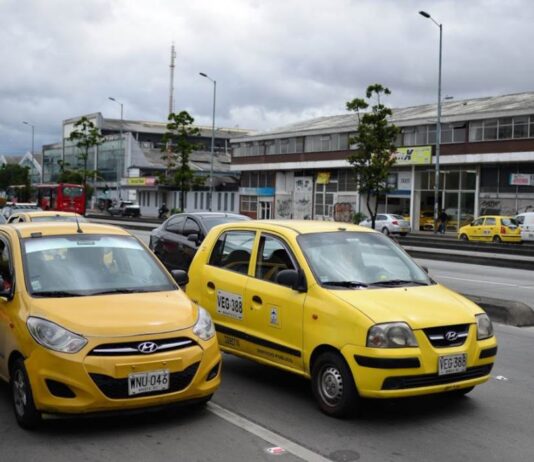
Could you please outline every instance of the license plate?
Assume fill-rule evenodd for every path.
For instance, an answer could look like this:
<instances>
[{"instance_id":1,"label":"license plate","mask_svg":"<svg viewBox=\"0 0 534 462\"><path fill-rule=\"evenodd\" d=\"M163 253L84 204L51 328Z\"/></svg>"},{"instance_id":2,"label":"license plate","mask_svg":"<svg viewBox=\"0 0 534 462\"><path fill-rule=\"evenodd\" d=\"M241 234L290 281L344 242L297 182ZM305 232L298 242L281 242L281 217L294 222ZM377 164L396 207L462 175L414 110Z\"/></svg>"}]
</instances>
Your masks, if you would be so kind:
<instances>
[{"instance_id":1,"label":"license plate","mask_svg":"<svg viewBox=\"0 0 534 462\"><path fill-rule=\"evenodd\" d=\"M165 390L169 390L170 376L169 370L165 369L140 373L133 373L128 375L128 392L129 396L132 396L144 393Z\"/></svg>"},{"instance_id":2,"label":"license plate","mask_svg":"<svg viewBox=\"0 0 534 462\"><path fill-rule=\"evenodd\" d=\"M467 356L466 352L461 354L442 356L439 357L439 375L445 375L463 372L466 372Z\"/></svg>"},{"instance_id":3,"label":"license plate","mask_svg":"<svg viewBox=\"0 0 534 462\"><path fill-rule=\"evenodd\" d=\"M243 319L243 306L242 297L239 295L219 290L217 293L217 313L222 315L236 319L241 320Z\"/></svg>"},{"instance_id":4,"label":"license plate","mask_svg":"<svg viewBox=\"0 0 534 462\"><path fill-rule=\"evenodd\" d=\"M401 232L408 232L409 230L409 228L401 228Z\"/></svg>"}]
</instances>

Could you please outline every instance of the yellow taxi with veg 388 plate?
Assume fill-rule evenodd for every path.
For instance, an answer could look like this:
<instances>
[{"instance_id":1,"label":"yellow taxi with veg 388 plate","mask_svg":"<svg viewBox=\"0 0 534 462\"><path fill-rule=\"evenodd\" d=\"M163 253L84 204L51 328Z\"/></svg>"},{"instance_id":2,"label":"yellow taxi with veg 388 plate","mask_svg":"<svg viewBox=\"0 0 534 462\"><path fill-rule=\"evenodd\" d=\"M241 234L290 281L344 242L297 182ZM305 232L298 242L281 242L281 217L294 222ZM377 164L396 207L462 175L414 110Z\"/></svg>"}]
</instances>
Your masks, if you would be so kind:
<instances>
[{"instance_id":1,"label":"yellow taxi with veg 388 plate","mask_svg":"<svg viewBox=\"0 0 534 462\"><path fill-rule=\"evenodd\" d=\"M78 414L101 411L111 411L160 406L177 402L206 402L220 384L220 353L209 313L191 302L170 275L144 245L125 231L115 227L82 223L1 225L0 235L0 377L11 384L15 415L20 425L29 429L37 425L43 413Z\"/></svg>"},{"instance_id":2,"label":"yellow taxi with veg 388 plate","mask_svg":"<svg viewBox=\"0 0 534 462\"><path fill-rule=\"evenodd\" d=\"M305 221L254 221L218 226L211 230L196 255L189 270L190 279L186 291L189 296L212 314L221 348L225 351L310 378L314 394L322 411L331 416L343 416L356 409L360 397L391 398L446 392L462 395L488 380L498 350L491 321L481 308L460 295L434 282L399 246L380 233L359 226L337 223Z\"/></svg>"}]
</instances>

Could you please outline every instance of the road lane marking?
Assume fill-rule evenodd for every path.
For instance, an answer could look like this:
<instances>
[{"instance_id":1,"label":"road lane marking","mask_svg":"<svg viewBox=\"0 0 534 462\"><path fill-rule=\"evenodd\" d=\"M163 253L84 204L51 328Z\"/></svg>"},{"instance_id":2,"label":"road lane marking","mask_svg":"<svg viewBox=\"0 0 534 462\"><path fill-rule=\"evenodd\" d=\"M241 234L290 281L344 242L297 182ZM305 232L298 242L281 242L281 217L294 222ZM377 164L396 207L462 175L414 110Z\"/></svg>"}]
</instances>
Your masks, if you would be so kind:
<instances>
[{"instance_id":1,"label":"road lane marking","mask_svg":"<svg viewBox=\"0 0 534 462\"><path fill-rule=\"evenodd\" d=\"M521 288L526 289L534 290L534 286L525 286L514 284L504 283L485 280L475 280L471 279L461 278L446 276L441 276L432 271L431 271L433 276L437 278L444 279L449 279L468 282L473 282L494 285L500 285L504 286Z\"/></svg>"},{"instance_id":2,"label":"road lane marking","mask_svg":"<svg viewBox=\"0 0 534 462\"><path fill-rule=\"evenodd\" d=\"M331 460L304 447L290 440L247 419L212 402L207 404L208 410L219 417L248 432L276 446L284 449L288 452L308 462L331 462Z\"/></svg>"}]
</instances>

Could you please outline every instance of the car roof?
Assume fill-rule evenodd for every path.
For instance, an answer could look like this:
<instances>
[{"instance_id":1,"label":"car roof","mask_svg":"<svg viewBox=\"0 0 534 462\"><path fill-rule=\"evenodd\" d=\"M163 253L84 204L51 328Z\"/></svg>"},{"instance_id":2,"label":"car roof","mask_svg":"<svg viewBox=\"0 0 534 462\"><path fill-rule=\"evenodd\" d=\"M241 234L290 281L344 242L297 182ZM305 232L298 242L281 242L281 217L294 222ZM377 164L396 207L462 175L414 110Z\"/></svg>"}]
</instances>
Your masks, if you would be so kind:
<instances>
[{"instance_id":1,"label":"car roof","mask_svg":"<svg viewBox=\"0 0 534 462\"><path fill-rule=\"evenodd\" d=\"M13 213L13 215L32 217L45 217L52 216L50 217L63 216L82 216L73 212L57 211L48 211L30 210L28 211L22 211Z\"/></svg>"},{"instance_id":2,"label":"car roof","mask_svg":"<svg viewBox=\"0 0 534 462\"><path fill-rule=\"evenodd\" d=\"M258 229L276 231L291 231L297 234L308 234L322 232L351 231L366 232L377 232L369 228L348 223L340 222L323 221L301 220L252 220L248 221L242 221L238 223L230 223L217 226L217 229L237 227L241 229L247 229L256 230Z\"/></svg>"},{"instance_id":3,"label":"car roof","mask_svg":"<svg viewBox=\"0 0 534 462\"><path fill-rule=\"evenodd\" d=\"M79 227L83 233L78 233L78 226L76 222L29 222L27 223L21 223L5 225L0 225L0 229L7 230L11 233L17 233L22 238L67 235L94 234L108 234L129 236L132 235L125 230L116 226L90 223L79 223Z\"/></svg>"}]
</instances>

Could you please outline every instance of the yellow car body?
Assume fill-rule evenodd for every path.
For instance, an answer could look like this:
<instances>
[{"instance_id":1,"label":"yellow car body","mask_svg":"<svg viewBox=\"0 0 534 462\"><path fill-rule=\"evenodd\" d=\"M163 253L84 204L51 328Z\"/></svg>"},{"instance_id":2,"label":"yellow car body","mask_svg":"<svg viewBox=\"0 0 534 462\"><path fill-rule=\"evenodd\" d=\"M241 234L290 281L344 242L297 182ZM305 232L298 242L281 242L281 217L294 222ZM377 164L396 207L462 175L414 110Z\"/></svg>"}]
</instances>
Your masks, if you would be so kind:
<instances>
[{"instance_id":1,"label":"yellow car body","mask_svg":"<svg viewBox=\"0 0 534 462\"><path fill-rule=\"evenodd\" d=\"M80 222L87 222L87 220L84 216L72 212L56 211L19 211L14 213L8 218L7 223L12 224L16 223L39 222L75 221L77 220Z\"/></svg>"},{"instance_id":2,"label":"yellow car body","mask_svg":"<svg viewBox=\"0 0 534 462\"><path fill-rule=\"evenodd\" d=\"M458 232L458 239L466 241L471 240L476 241L497 242L504 242L517 243L521 242L521 230L512 217L491 215L493 216L483 216L479 217L469 224L461 227Z\"/></svg>"},{"instance_id":3,"label":"yellow car body","mask_svg":"<svg viewBox=\"0 0 534 462\"><path fill-rule=\"evenodd\" d=\"M125 231L117 227L82 223L33 223L0 226L1 263L0 268L0 378L11 383L16 417L23 427L37 426L42 413L59 414L83 414L102 411L119 411L177 403L207 401L219 386L221 357L215 334L199 334L200 308L192 303L161 264L143 244ZM61 265L70 265L70 273L65 276L66 285L76 287L81 279L90 277L99 282L102 275L89 273L89 259L94 261L106 278L102 295L91 289L74 296L57 288L52 293L41 290L51 285L46 278L65 273ZM67 258L77 253L83 264Z\"/></svg>"},{"instance_id":4,"label":"yellow car body","mask_svg":"<svg viewBox=\"0 0 534 462\"><path fill-rule=\"evenodd\" d=\"M394 398L452 391L467 392L472 387L488 380L497 350L495 336L477 340L477 316L485 316L483 310L469 300L430 280L402 249L380 233L358 226L336 223L305 221L262 221L217 226L207 235L192 262L186 291L193 301L207 309L214 319L221 350L312 379L312 387L322 410L332 416L344 415L350 407L342 403L329 403L328 393L340 389L339 377L345 374L345 390L358 390L353 397ZM370 267L378 282L358 286L357 280L334 284L326 275L344 267L341 260L351 255L330 256L317 248L301 243L324 238L325 245L339 238L340 242L369 241L403 261L424 282L395 286L396 281L387 281L387 271ZM418 346L396 348L369 347L371 331L384 323L405 323L412 330ZM456 355L466 355L466 370L458 375L438 375L439 362ZM433 345L431 335L456 335L454 326L463 326L464 342L443 347ZM335 263L328 268L310 264L313 251L316 259L331 258ZM281 280L288 275L299 280L288 287ZM330 369L323 367L329 360L335 363Z\"/></svg>"}]
</instances>

